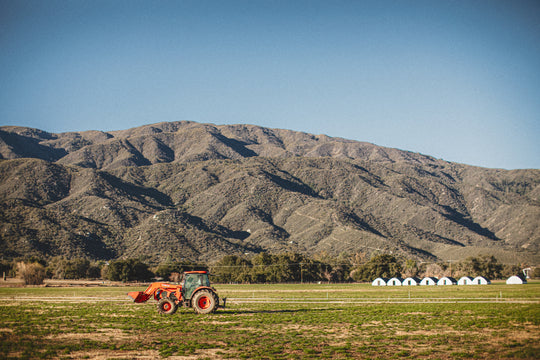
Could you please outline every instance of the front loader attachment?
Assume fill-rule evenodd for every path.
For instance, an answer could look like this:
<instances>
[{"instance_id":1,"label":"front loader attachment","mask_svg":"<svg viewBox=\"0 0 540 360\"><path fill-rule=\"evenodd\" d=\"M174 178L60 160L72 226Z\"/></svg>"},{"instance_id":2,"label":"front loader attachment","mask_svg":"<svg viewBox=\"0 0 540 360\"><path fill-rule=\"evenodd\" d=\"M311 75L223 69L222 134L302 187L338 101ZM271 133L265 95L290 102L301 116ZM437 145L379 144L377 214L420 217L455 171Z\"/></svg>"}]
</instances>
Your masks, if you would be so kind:
<instances>
[{"instance_id":1,"label":"front loader attachment","mask_svg":"<svg viewBox=\"0 0 540 360\"><path fill-rule=\"evenodd\" d=\"M198 314L208 314L213 312L218 308L225 308L226 304L226 298L219 299L215 289L211 287L207 271L185 271L181 284L173 284L162 282L156 282L152 283L143 291L138 291L128 292L127 295L133 299L135 303L142 303L152 298L158 302L158 312L164 314L172 314L180 306L192 307Z\"/></svg>"},{"instance_id":2,"label":"front loader attachment","mask_svg":"<svg viewBox=\"0 0 540 360\"><path fill-rule=\"evenodd\" d=\"M129 296L134 299L134 302L137 303L141 303L146 301L152 296L140 291L136 292L129 292L128 295Z\"/></svg>"}]
</instances>

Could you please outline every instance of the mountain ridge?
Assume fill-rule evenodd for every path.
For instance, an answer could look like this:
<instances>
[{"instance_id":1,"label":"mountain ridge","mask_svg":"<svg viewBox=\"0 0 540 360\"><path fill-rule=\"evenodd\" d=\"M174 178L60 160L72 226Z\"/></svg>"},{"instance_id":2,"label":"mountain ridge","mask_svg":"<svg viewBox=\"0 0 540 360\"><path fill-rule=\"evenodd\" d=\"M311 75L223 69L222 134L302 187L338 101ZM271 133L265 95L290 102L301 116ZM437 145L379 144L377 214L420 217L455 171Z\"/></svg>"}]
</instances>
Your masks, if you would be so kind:
<instances>
[{"instance_id":1,"label":"mountain ridge","mask_svg":"<svg viewBox=\"0 0 540 360\"><path fill-rule=\"evenodd\" d=\"M492 254L507 262L538 262L540 206L540 171L535 169L519 170L489 169L448 162L426 155L350 140L279 129L270 129L252 125L218 125L182 121L159 123L109 132L89 131L54 134L37 129L9 126L0 127L0 235L4 257L30 254L71 256L75 254L92 258L145 257L154 263L170 258L211 261L230 253L237 254L292 251L310 255L321 254L391 252L428 261L456 260L477 254Z\"/></svg>"}]
</instances>

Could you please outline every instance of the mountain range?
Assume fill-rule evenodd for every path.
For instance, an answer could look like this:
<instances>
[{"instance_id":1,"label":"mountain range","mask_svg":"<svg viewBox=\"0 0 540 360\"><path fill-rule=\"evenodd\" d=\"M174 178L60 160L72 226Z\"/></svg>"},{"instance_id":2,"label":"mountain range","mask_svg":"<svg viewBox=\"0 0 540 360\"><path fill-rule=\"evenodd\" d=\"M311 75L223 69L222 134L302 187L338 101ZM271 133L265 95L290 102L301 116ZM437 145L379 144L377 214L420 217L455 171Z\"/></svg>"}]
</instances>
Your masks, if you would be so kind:
<instances>
[{"instance_id":1,"label":"mountain range","mask_svg":"<svg viewBox=\"0 0 540 360\"><path fill-rule=\"evenodd\" d=\"M421 261L453 261L476 255L494 255L500 262L537 264L539 259L540 231L540 169L512 170L490 169L449 162L422 154L379 146L369 143L287 130L247 125L217 125L181 121L159 123L117 131L91 131L52 133L37 129L13 126L0 126L0 252L5 259L29 255L79 257L94 259L142 258L151 263L178 260L213 262L228 254L247 255L263 252L296 252L312 256L335 256L342 254L392 253Z\"/></svg>"}]
</instances>

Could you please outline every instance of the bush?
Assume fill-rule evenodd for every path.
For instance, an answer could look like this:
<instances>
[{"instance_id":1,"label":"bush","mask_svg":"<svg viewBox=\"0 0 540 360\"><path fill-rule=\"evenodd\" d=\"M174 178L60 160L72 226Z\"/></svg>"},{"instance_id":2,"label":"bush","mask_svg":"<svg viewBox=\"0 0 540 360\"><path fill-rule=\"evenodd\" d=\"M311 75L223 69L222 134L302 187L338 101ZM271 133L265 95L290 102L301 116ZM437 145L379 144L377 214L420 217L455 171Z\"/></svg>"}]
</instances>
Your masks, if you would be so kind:
<instances>
[{"instance_id":1,"label":"bush","mask_svg":"<svg viewBox=\"0 0 540 360\"><path fill-rule=\"evenodd\" d=\"M39 285L43 284L43 282L46 276L46 271L44 266L38 263L32 263L28 264L20 261L17 265L17 271L18 275L23 279L26 285Z\"/></svg>"}]
</instances>

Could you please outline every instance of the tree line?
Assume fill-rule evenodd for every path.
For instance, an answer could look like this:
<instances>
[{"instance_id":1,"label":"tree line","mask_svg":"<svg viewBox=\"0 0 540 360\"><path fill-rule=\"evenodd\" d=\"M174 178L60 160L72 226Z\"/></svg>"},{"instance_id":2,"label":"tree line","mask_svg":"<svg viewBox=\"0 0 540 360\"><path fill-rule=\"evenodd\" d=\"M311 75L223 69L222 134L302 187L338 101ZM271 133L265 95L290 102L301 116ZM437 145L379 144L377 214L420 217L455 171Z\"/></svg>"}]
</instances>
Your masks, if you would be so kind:
<instances>
[{"instance_id":1,"label":"tree line","mask_svg":"<svg viewBox=\"0 0 540 360\"><path fill-rule=\"evenodd\" d=\"M103 261L91 261L87 259L69 259L54 257L47 260L39 258L20 259L0 262L0 271L11 277L19 276L26 284L42 284L45 278L56 279L97 279L126 282L137 281L148 281L159 279L175 282L179 282L184 271L193 270L209 270L212 275L212 281L218 283L290 283L313 282L368 282L380 277L390 278L395 277L419 277L432 276L436 277L451 276L458 278L462 276L483 276L489 279L499 279L520 274L522 266L502 264L493 256L486 255L468 258L458 262L423 263L415 260L397 257L391 254L376 254L367 261L362 253L349 256L345 254L335 257L324 255L312 257L296 253L271 254L263 252L250 257L231 255L225 256L213 264L202 264L186 261L179 262L169 261L152 267L141 259L134 259ZM535 278L540 278L540 266L531 275Z\"/></svg>"},{"instance_id":2,"label":"tree line","mask_svg":"<svg viewBox=\"0 0 540 360\"><path fill-rule=\"evenodd\" d=\"M225 283L271 283L302 282L370 282L379 277L387 278L398 277L402 278L431 276L439 278L445 276L459 277L464 276L482 276L489 279L502 279L514 275L520 275L522 267L518 265L500 264L495 257L486 255L471 257L458 262L423 263L412 259L401 258L390 254L380 254L372 256L369 260L363 261L362 253L351 256L341 255L336 258L326 256L321 260L310 258L300 254L273 254L261 253L249 259L234 255L226 256L210 267L212 274L216 275L216 280ZM540 278L540 268L537 267L531 276Z\"/></svg>"}]
</instances>

